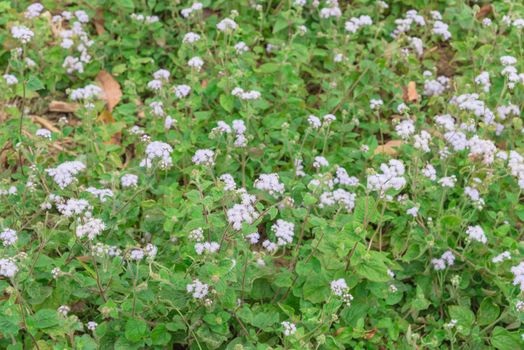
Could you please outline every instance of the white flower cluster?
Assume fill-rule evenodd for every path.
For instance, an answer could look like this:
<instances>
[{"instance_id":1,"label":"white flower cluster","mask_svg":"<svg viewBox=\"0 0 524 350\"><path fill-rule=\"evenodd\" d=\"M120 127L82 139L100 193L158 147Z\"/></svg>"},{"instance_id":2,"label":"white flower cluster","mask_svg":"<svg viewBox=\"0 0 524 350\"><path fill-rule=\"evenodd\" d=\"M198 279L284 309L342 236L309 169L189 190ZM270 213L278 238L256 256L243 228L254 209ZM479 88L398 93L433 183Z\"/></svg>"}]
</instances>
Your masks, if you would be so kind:
<instances>
[{"instance_id":1,"label":"white flower cluster","mask_svg":"<svg viewBox=\"0 0 524 350\"><path fill-rule=\"evenodd\" d=\"M295 334L297 330L295 324L287 321L280 322L283 327L284 328L283 333L285 336L290 336Z\"/></svg>"},{"instance_id":2,"label":"white flower cluster","mask_svg":"<svg viewBox=\"0 0 524 350\"><path fill-rule=\"evenodd\" d=\"M436 170L432 165L428 163L422 170L422 174L427 178L432 181L435 181L437 178L436 174Z\"/></svg>"},{"instance_id":3,"label":"white flower cluster","mask_svg":"<svg viewBox=\"0 0 524 350\"><path fill-rule=\"evenodd\" d=\"M0 259L0 276L8 277L9 278L14 277L17 272L18 272L18 268L12 258L4 258Z\"/></svg>"},{"instance_id":4,"label":"white flower cluster","mask_svg":"<svg viewBox=\"0 0 524 350\"><path fill-rule=\"evenodd\" d=\"M70 91L70 95L69 96L71 100L75 101L82 100L86 101L94 99L101 97L102 91L102 90L99 86L91 84L88 84L88 85L82 88L75 89Z\"/></svg>"},{"instance_id":5,"label":"white flower cluster","mask_svg":"<svg viewBox=\"0 0 524 350\"><path fill-rule=\"evenodd\" d=\"M0 231L0 239L2 242L4 246L9 246L13 245L17 242L18 238L17 233L15 230L9 228L5 228L1 233Z\"/></svg>"},{"instance_id":6,"label":"white flower cluster","mask_svg":"<svg viewBox=\"0 0 524 350\"><path fill-rule=\"evenodd\" d=\"M15 75L9 74L4 74L3 77L7 85L10 86L14 85L18 83L18 80Z\"/></svg>"},{"instance_id":7,"label":"white flower cluster","mask_svg":"<svg viewBox=\"0 0 524 350\"><path fill-rule=\"evenodd\" d=\"M347 285L346 281L342 278L337 280L332 281L330 285L332 293L336 296L341 298L346 305L350 306L352 299L353 301L353 297L349 292L349 288Z\"/></svg>"},{"instance_id":8,"label":"white flower cluster","mask_svg":"<svg viewBox=\"0 0 524 350\"><path fill-rule=\"evenodd\" d=\"M193 14L194 12L199 11L203 9L203 4L199 2L194 2L191 7L182 9L181 11L181 15L185 18L187 18Z\"/></svg>"},{"instance_id":9,"label":"white flower cluster","mask_svg":"<svg viewBox=\"0 0 524 350\"><path fill-rule=\"evenodd\" d=\"M199 242L203 241L204 237L203 233L203 229L199 227L191 231L188 236L189 239L194 241Z\"/></svg>"},{"instance_id":10,"label":"white flower cluster","mask_svg":"<svg viewBox=\"0 0 524 350\"><path fill-rule=\"evenodd\" d=\"M192 158L193 163L197 165L203 165L207 166L212 167L214 166L215 162L214 158L215 154L212 150L206 149L201 149L196 151L194 156Z\"/></svg>"},{"instance_id":11,"label":"white flower cluster","mask_svg":"<svg viewBox=\"0 0 524 350\"><path fill-rule=\"evenodd\" d=\"M441 258L435 258L431 260L431 264L432 263L435 270L443 270L447 267L453 266L455 261L455 257L451 251L447 251L442 254Z\"/></svg>"},{"instance_id":12,"label":"white flower cluster","mask_svg":"<svg viewBox=\"0 0 524 350\"><path fill-rule=\"evenodd\" d=\"M504 261L505 260L509 260L511 259L511 255L509 251L505 251L491 259L493 263L500 263Z\"/></svg>"},{"instance_id":13,"label":"white flower cluster","mask_svg":"<svg viewBox=\"0 0 524 350\"><path fill-rule=\"evenodd\" d=\"M260 234L257 232L256 232L249 234L245 235L245 237L248 241L249 239L250 244L256 244L258 243L260 238Z\"/></svg>"},{"instance_id":14,"label":"white flower cluster","mask_svg":"<svg viewBox=\"0 0 524 350\"><path fill-rule=\"evenodd\" d=\"M359 181L357 177L352 176L350 177L347 172L345 168L341 167L337 167L336 172L336 176L333 182L342 186L354 187L358 185Z\"/></svg>"},{"instance_id":15,"label":"white flower cluster","mask_svg":"<svg viewBox=\"0 0 524 350\"><path fill-rule=\"evenodd\" d=\"M272 196L276 197L283 194L285 189L284 184L280 183L279 175L275 173L269 174L261 174L258 179L254 183L254 187L257 189L268 192Z\"/></svg>"},{"instance_id":16,"label":"white flower cluster","mask_svg":"<svg viewBox=\"0 0 524 350\"><path fill-rule=\"evenodd\" d=\"M490 91L491 84L490 80L490 76L488 72L484 71L482 71L474 80L476 84L482 86L483 91L487 93L488 92Z\"/></svg>"},{"instance_id":17,"label":"white flower cluster","mask_svg":"<svg viewBox=\"0 0 524 350\"><path fill-rule=\"evenodd\" d=\"M483 163L488 165L493 163L497 149L495 145L491 140L487 140L481 139L475 134L468 142L468 146L470 150L469 155L473 158L481 157Z\"/></svg>"},{"instance_id":18,"label":"white flower cluster","mask_svg":"<svg viewBox=\"0 0 524 350\"><path fill-rule=\"evenodd\" d=\"M81 220L76 229L76 237L81 238L87 236L88 239L92 241L106 229L106 225L101 219L93 218L85 218Z\"/></svg>"},{"instance_id":19,"label":"white flower cluster","mask_svg":"<svg viewBox=\"0 0 524 350\"><path fill-rule=\"evenodd\" d=\"M126 174L122 176L121 181L121 185L123 188L136 187L138 183L138 176L133 174Z\"/></svg>"},{"instance_id":20,"label":"white flower cluster","mask_svg":"<svg viewBox=\"0 0 524 350\"><path fill-rule=\"evenodd\" d=\"M28 28L24 26L20 25L21 26L13 26L11 29L11 34L15 39L19 40L22 44L26 44L30 42L34 36L34 33Z\"/></svg>"},{"instance_id":21,"label":"white flower cluster","mask_svg":"<svg viewBox=\"0 0 524 350\"><path fill-rule=\"evenodd\" d=\"M208 295L209 291L209 285L202 283L200 280L196 279L192 283L187 285L186 288L187 292L191 294L193 298L198 299L202 299L206 297Z\"/></svg>"},{"instance_id":22,"label":"white flower cluster","mask_svg":"<svg viewBox=\"0 0 524 350\"><path fill-rule=\"evenodd\" d=\"M196 252L198 255L202 255L204 253L208 254L215 253L220 249L220 245L216 242L205 242L201 243L196 243L194 247Z\"/></svg>"},{"instance_id":23,"label":"white flower cluster","mask_svg":"<svg viewBox=\"0 0 524 350\"><path fill-rule=\"evenodd\" d=\"M499 119L504 120L509 116L519 116L520 114L520 109L517 105L511 104L506 105L498 106L496 110L497 110L497 114L499 118Z\"/></svg>"},{"instance_id":24,"label":"white flower cluster","mask_svg":"<svg viewBox=\"0 0 524 350\"><path fill-rule=\"evenodd\" d=\"M4 190L5 189L0 189L0 195L13 195L17 193L17 188L14 186L10 186L8 189Z\"/></svg>"},{"instance_id":25,"label":"white flower cluster","mask_svg":"<svg viewBox=\"0 0 524 350\"><path fill-rule=\"evenodd\" d=\"M30 5L29 5L26 10L24 14L25 18L30 19L32 19L40 16L40 15L44 9L44 6L40 3L34 3Z\"/></svg>"},{"instance_id":26,"label":"white flower cluster","mask_svg":"<svg viewBox=\"0 0 524 350\"><path fill-rule=\"evenodd\" d=\"M238 24L233 20L229 18L226 18L222 20L216 25L217 29L223 32L230 32L235 30L238 28Z\"/></svg>"},{"instance_id":27,"label":"white flower cluster","mask_svg":"<svg viewBox=\"0 0 524 350\"><path fill-rule=\"evenodd\" d=\"M41 137L47 139L51 139L52 135L51 131L47 129L43 128L39 129L35 132L35 134L36 136Z\"/></svg>"},{"instance_id":28,"label":"white flower cluster","mask_svg":"<svg viewBox=\"0 0 524 350\"><path fill-rule=\"evenodd\" d=\"M211 132L211 136L219 134L230 134L234 130L236 135L234 143L234 147L245 147L247 144L247 139L244 134L246 130L245 124L243 120L233 120L231 128L226 122L222 121L217 121L217 127L213 128Z\"/></svg>"},{"instance_id":29,"label":"white flower cluster","mask_svg":"<svg viewBox=\"0 0 524 350\"><path fill-rule=\"evenodd\" d=\"M192 44L200 40L201 38L202 37L198 34L193 32L189 32L185 34L182 41L185 44Z\"/></svg>"},{"instance_id":30,"label":"white flower cluster","mask_svg":"<svg viewBox=\"0 0 524 350\"><path fill-rule=\"evenodd\" d=\"M343 206L348 212L352 211L355 206L355 201L356 195L345 190L341 189L338 189L331 192L325 192L320 195L320 202L319 207L322 208L329 206L332 206L336 204Z\"/></svg>"},{"instance_id":31,"label":"white flower cluster","mask_svg":"<svg viewBox=\"0 0 524 350\"><path fill-rule=\"evenodd\" d=\"M236 204L231 208L227 210L227 217L228 221L232 226L237 231L242 229L242 224L244 223L251 224L260 216L256 210L253 205L257 198L253 195L249 195L243 188L237 191L241 197L241 204Z\"/></svg>"},{"instance_id":32,"label":"white flower cluster","mask_svg":"<svg viewBox=\"0 0 524 350\"><path fill-rule=\"evenodd\" d=\"M194 57L192 57L188 62L188 66L196 70L197 72L201 70L201 69L204 64L204 62L200 57L196 56Z\"/></svg>"},{"instance_id":33,"label":"white flower cluster","mask_svg":"<svg viewBox=\"0 0 524 350\"><path fill-rule=\"evenodd\" d=\"M418 56L422 56L424 52L424 44L422 40L420 38L416 37L409 37L408 40L411 46L416 52Z\"/></svg>"},{"instance_id":34,"label":"white flower cluster","mask_svg":"<svg viewBox=\"0 0 524 350\"><path fill-rule=\"evenodd\" d=\"M505 66L501 73L503 76L507 77L508 83L508 88L513 89L518 82L524 82L524 74L519 74L515 66L517 62L516 58L512 56L502 56L500 59L501 64Z\"/></svg>"},{"instance_id":35,"label":"white flower cluster","mask_svg":"<svg viewBox=\"0 0 524 350\"><path fill-rule=\"evenodd\" d=\"M438 36L441 36L444 40L448 41L451 37L451 34L448 29L448 25L445 23L439 20L438 20L434 22L433 27L433 33Z\"/></svg>"},{"instance_id":36,"label":"white flower cluster","mask_svg":"<svg viewBox=\"0 0 524 350\"><path fill-rule=\"evenodd\" d=\"M326 3L327 7L321 9L319 14L321 18L325 19L332 18L337 18L341 17L342 13L338 3L338 0L327 0Z\"/></svg>"},{"instance_id":37,"label":"white flower cluster","mask_svg":"<svg viewBox=\"0 0 524 350\"><path fill-rule=\"evenodd\" d=\"M146 158L141 161L140 164L141 167L151 168L157 160L161 169L169 169L172 165L172 161L171 154L173 150L169 144L159 141L155 141L148 144L146 148Z\"/></svg>"},{"instance_id":38,"label":"white flower cluster","mask_svg":"<svg viewBox=\"0 0 524 350\"><path fill-rule=\"evenodd\" d=\"M430 133L424 130L423 130L418 134L414 135L413 142L413 146L417 149L421 150L421 151L426 153L430 152L430 147L431 137Z\"/></svg>"},{"instance_id":39,"label":"white flower cluster","mask_svg":"<svg viewBox=\"0 0 524 350\"><path fill-rule=\"evenodd\" d=\"M370 109L374 110L378 109L382 106L384 105L383 100L379 99L371 99L370 102Z\"/></svg>"},{"instance_id":40,"label":"white flower cluster","mask_svg":"<svg viewBox=\"0 0 524 350\"><path fill-rule=\"evenodd\" d=\"M68 161L61 164L55 168L50 168L46 169L47 174L52 177L56 184L62 189L66 188L68 186L76 180L75 176L86 169L85 164L79 161Z\"/></svg>"},{"instance_id":41,"label":"white flower cluster","mask_svg":"<svg viewBox=\"0 0 524 350\"><path fill-rule=\"evenodd\" d=\"M235 44L234 48L235 48L237 54L240 55L249 51L250 50L246 43L242 41Z\"/></svg>"},{"instance_id":42,"label":"white flower cluster","mask_svg":"<svg viewBox=\"0 0 524 350\"><path fill-rule=\"evenodd\" d=\"M236 184L234 179L232 175L227 173L220 176L219 179L221 181L225 184L224 189L226 191L232 191L236 190Z\"/></svg>"},{"instance_id":43,"label":"white flower cluster","mask_svg":"<svg viewBox=\"0 0 524 350\"><path fill-rule=\"evenodd\" d=\"M80 216L91 217L91 212L93 208L86 199L79 199L71 198L64 202L61 198L51 198L51 200L55 202L57 210L65 217Z\"/></svg>"},{"instance_id":44,"label":"white flower cluster","mask_svg":"<svg viewBox=\"0 0 524 350\"><path fill-rule=\"evenodd\" d=\"M99 257L112 257L121 256L122 254L122 250L116 246L112 245L108 245L98 242L96 244L92 246L92 254Z\"/></svg>"},{"instance_id":45,"label":"white flower cluster","mask_svg":"<svg viewBox=\"0 0 524 350\"><path fill-rule=\"evenodd\" d=\"M403 162L398 160L393 159L386 163L381 164L380 169L382 173L368 175L367 180L367 186L368 190L373 191L379 191L380 196L384 196L386 192L390 189L400 190L405 186L406 182L405 178L403 176L405 172L405 168Z\"/></svg>"},{"instance_id":46,"label":"white flower cluster","mask_svg":"<svg viewBox=\"0 0 524 350\"><path fill-rule=\"evenodd\" d=\"M452 188L455 186L457 179L455 175L451 175L453 176L446 177L442 177L438 182L442 187L451 188Z\"/></svg>"},{"instance_id":47,"label":"white flower cluster","mask_svg":"<svg viewBox=\"0 0 524 350\"><path fill-rule=\"evenodd\" d=\"M69 306L65 305L61 305L57 310L57 312L63 316L63 317L67 317L68 314L71 310Z\"/></svg>"},{"instance_id":48,"label":"white flower cluster","mask_svg":"<svg viewBox=\"0 0 524 350\"><path fill-rule=\"evenodd\" d=\"M414 121L410 120L405 120L396 125L395 130L400 137L405 140L409 138L415 131Z\"/></svg>"},{"instance_id":49,"label":"white flower cluster","mask_svg":"<svg viewBox=\"0 0 524 350\"><path fill-rule=\"evenodd\" d=\"M524 189L524 158L520 154L515 151L511 150L509 154L509 159L508 166L510 170L510 173L517 178L520 189Z\"/></svg>"},{"instance_id":50,"label":"white flower cluster","mask_svg":"<svg viewBox=\"0 0 524 350\"><path fill-rule=\"evenodd\" d=\"M166 82L167 84L170 76L170 72L164 69L160 69L153 73L153 77L154 79L148 82L147 86L150 90L157 91L161 90Z\"/></svg>"},{"instance_id":51,"label":"white flower cluster","mask_svg":"<svg viewBox=\"0 0 524 350\"><path fill-rule=\"evenodd\" d=\"M450 104L456 105L460 110L465 111L472 112L475 116L479 117L483 117L483 121L487 124L492 124L495 118L494 114L486 105L484 101L480 100L478 94L462 94L464 95L455 96L450 100Z\"/></svg>"},{"instance_id":52,"label":"white flower cluster","mask_svg":"<svg viewBox=\"0 0 524 350\"><path fill-rule=\"evenodd\" d=\"M262 94L258 91L254 90L246 91L243 89L239 87L235 87L232 91L232 95L238 97L242 100L255 100L260 98Z\"/></svg>"},{"instance_id":53,"label":"white flower cluster","mask_svg":"<svg viewBox=\"0 0 524 350\"><path fill-rule=\"evenodd\" d=\"M146 15L133 13L133 14L130 15L131 19L136 20L134 21L141 22L147 24L151 24L159 22L159 17L154 15Z\"/></svg>"},{"instance_id":54,"label":"white flower cluster","mask_svg":"<svg viewBox=\"0 0 524 350\"><path fill-rule=\"evenodd\" d=\"M361 28L367 26L371 26L373 23L371 17L366 15L363 15L359 17L353 17L348 21L345 22L345 30L351 33L355 33Z\"/></svg>"},{"instance_id":55,"label":"white flower cluster","mask_svg":"<svg viewBox=\"0 0 524 350\"><path fill-rule=\"evenodd\" d=\"M450 88L450 79L444 76L440 76L435 79L426 80L424 83L424 95L429 96L437 96L441 95L447 90Z\"/></svg>"},{"instance_id":56,"label":"white flower cluster","mask_svg":"<svg viewBox=\"0 0 524 350\"><path fill-rule=\"evenodd\" d=\"M316 156L314 159L313 166L315 169L319 169L323 167L327 167L329 166L329 162L328 161L325 157L321 156Z\"/></svg>"},{"instance_id":57,"label":"white flower cluster","mask_svg":"<svg viewBox=\"0 0 524 350\"><path fill-rule=\"evenodd\" d=\"M64 60L62 67L65 68L68 74L72 74L73 72L84 73L84 64L91 62L92 58L88 51L88 50L95 42L89 38L88 31L84 29L83 24L89 22L89 17L85 11L80 10L75 12L75 16L79 20L72 23L71 29L61 31L60 34L62 40L60 44L62 48L67 49L73 48L79 53L78 57L73 55L68 55ZM56 22L62 22L64 19L71 20L73 16L69 13L63 11L62 16L56 16L52 19Z\"/></svg>"},{"instance_id":58,"label":"white flower cluster","mask_svg":"<svg viewBox=\"0 0 524 350\"><path fill-rule=\"evenodd\" d=\"M514 274L514 278L513 285L519 285L521 292L524 292L524 261L522 261L519 265L513 266L510 271ZM0 269L0 273L1 275L1 271ZM0 265L1 267L1 262Z\"/></svg>"},{"instance_id":59,"label":"white flower cluster","mask_svg":"<svg viewBox=\"0 0 524 350\"><path fill-rule=\"evenodd\" d=\"M464 188L464 192L469 198L473 203L473 204L477 209L481 210L485 204L484 200L480 197L480 193L476 187L472 186L467 186Z\"/></svg>"},{"instance_id":60,"label":"white flower cluster","mask_svg":"<svg viewBox=\"0 0 524 350\"><path fill-rule=\"evenodd\" d=\"M277 238L277 246L283 246L292 243L294 232L295 225L293 223L282 220L283 219L278 219L276 223L272 225L271 229Z\"/></svg>"},{"instance_id":61,"label":"white flower cluster","mask_svg":"<svg viewBox=\"0 0 524 350\"><path fill-rule=\"evenodd\" d=\"M85 191L95 196L96 197L103 203L107 201L107 198L112 198L114 194L112 190L108 189L98 189L94 187L88 187Z\"/></svg>"},{"instance_id":62,"label":"white flower cluster","mask_svg":"<svg viewBox=\"0 0 524 350\"><path fill-rule=\"evenodd\" d=\"M404 18L394 20L396 25L397 25L395 29L391 34L392 37L395 38L399 37L402 33L406 33L411 29L411 25L414 23L420 26L425 26L426 24L424 17L418 14L417 10L408 10Z\"/></svg>"},{"instance_id":63,"label":"white flower cluster","mask_svg":"<svg viewBox=\"0 0 524 350\"><path fill-rule=\"evenodd\" d=\"M468 236L470 240L475 241L482 242L480 243L486 244L487 242L487 238L482 228L478 225L474 226L469 226L466 231L466 233Z\"/></svg>"}]
</instances>

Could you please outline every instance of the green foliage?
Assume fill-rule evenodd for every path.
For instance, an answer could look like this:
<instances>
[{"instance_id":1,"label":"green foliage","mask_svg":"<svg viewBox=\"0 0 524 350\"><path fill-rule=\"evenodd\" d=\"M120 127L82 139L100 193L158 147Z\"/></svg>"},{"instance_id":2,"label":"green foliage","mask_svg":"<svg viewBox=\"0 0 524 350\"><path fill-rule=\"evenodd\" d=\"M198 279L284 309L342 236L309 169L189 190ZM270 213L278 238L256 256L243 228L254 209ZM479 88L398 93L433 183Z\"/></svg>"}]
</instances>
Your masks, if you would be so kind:
<instances>
[{"instance_id":1,"label":"green foliage","mask_svg":"<svg viewBox=\"0 0 524 350\"><path fill-rule=\"evenodd\" d=\"M28 1L0 1L0 63L5 75L0 78L0 349L322 349L486 349L513 350L522 348L524 311L522 244L524 171L521 102L524 98L522 32L524 5L517 1L492 1L489 7L462 0L439 1L394 0L385 7L378 1L314 1L276 0L271 1L203 0L200 9L195 1L96 0L89 2L41 1L45 9L31 17ZM26 42L18 34L22 25L34 34ZM502 56L515 56L515 63L503 63ZM488 83L478 78L483 71L489 73ZM200 57L202 66L189 63Z\"/></svg>"}]
</instances>

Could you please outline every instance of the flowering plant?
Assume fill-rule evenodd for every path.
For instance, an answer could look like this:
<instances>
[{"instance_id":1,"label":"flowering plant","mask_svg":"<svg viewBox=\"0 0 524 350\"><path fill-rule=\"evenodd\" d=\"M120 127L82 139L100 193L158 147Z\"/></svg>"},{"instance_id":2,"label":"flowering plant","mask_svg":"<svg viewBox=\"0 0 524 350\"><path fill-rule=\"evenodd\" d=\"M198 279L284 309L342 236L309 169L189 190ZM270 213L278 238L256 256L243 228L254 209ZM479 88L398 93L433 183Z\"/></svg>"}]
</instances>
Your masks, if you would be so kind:
<instances>
[{"instance_id":1,"label":"flowering plant","mask_svg":"<svg viewBox=\"0 0 524 350\"><path fill-rule=\"evenodd\" d=\"M354 1L320 0L238 1L94 1L84 7L78 2L0 2L2 21L0 144L0 348L13 349L483 349L515 350L523 346L524 297L523 222L524 157L523 126L519 102L524 98L523 5L517 1L497 1L481 6L469 1Z\"/></svg>"}]
</instances>

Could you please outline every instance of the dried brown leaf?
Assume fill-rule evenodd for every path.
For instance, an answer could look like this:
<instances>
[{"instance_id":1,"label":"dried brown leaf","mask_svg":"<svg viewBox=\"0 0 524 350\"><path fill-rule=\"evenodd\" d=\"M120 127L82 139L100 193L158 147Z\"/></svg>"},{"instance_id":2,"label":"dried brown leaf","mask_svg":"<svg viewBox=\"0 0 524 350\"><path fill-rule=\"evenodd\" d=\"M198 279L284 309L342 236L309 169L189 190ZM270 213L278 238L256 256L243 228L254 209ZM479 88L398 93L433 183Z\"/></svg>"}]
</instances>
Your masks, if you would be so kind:
<instances>
[{"instance_id":1,"label":"dried brown leaf","mask_svg":"<svg viewBox=\"0 0 524 350\"><path fill-rule=\"evenodd\" d=\"M416 84L414 81L410 81L407 86L407 87L403 89L404 93L403 98L405 102L415 102L419 100L419 96L417 91L416 88Z\"/></svg>"},{"instance_id":2,"label":"dried brown leaf","mask_svg":"<svg viewBox=\"0 0 524 350\"><path fill-rule=\"evenodd\" d=\"M386 143L386 144L378 146L374 151L374 155L379 154L384 154L392 156L394 156L398 155L398 151L395 149L399 147L403 144L403 140L391 140Z\"/></svg>"},{"instance_id":3,"label":"dried brown leaf","mask_svg":"<svg viewBox=\"0 0 524 350\"><path fill-rule=\"evenodd\" d=\"M477 13L476 16L477 19L480 20L486 17L492 13L493 11L493 6L492 8L491 4L486 4L481 7Z\"/></svg>"},{"instance_id":4,"label":"dried brown leaf","mask_svg":"<svg viewBox=\"0 0 524 350\"><path fill-rule=\"evenodd\" d=\"M53 125L53 123L46 119L39 116L34 115L32 116L31 117L33 122L34 122L53 132L59 132L60 130Z\"/></svg>"},{"instance_id":5,"label":"dried brown leaf","mask_svg":"<svg viewBox=\"0 0 524 350\"><path fill-rule=\"evenodd\" d=\"M102 70L97 75L96 79L101 85L103 92L103 98L106 100L109 112L112 112L113 108L119 103L122 96L122 92L119 83L115 80L111 74L104 70Z\"/></svg>"},{"instance_id":6,"label":"dried brown leaf","mask_svg":"<svg viewBox=\"0 0 524 350\"><path fill-rule=\"evenodd\" d=\"M98 8L93 19L96 31L98 35L101 35L105 33L104 23L105 23L103 14L103 9L99 8Z\"/></svg>"},{"instance_id":7,"label":"dried brown leaf","mask_svg":"<svg viewBox=\"0 0 524 350\"><path fill-rule=\"evenodd\" d=\"M79 107L79 105L75 103L64 102L62 101L52 101L49 105L49 111L53 112L70 113L74 113Z\"/></svg>"},{"instance_id":8,"label":"dried brown leaf","mask_svg":"<svg viewBox=\"0 0 524 350\"><path fill-rule=\"evenodd\" d=\"M372 338L373 338L373 336L377 333L378 329L376 328L375 328L370 331L369 331L363 336L365 340L366 339L368 340Z\"/></svg>"},{"instance_id":9,"label":"dried brown leaf","mask_svg":"<svg viewBox=\"0 0 524 350\"><path fill-rule=\"evenodd\" d=\"M112 113L107 110L105 110L98 116L97 120L105 124L108 124L116 122L113 116ZM121 132L117 132L110 137L112 138L108 141L104 143L108 144L120 144L121 142Z\"/></svg>"}]
</instances>

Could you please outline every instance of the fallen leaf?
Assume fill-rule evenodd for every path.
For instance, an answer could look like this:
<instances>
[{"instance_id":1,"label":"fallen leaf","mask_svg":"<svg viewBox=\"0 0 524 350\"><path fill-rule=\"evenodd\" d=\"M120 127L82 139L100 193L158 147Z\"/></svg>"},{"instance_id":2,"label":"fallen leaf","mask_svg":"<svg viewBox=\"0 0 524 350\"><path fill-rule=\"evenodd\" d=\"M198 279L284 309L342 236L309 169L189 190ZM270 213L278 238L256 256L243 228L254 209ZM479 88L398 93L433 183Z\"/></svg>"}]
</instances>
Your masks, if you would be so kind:
<instances>
[{"instance_id":1,"label":"fallen leaf","mask_svg":"<svg viewBox=\"0 0 524 350\"><path fill-rule=\"evenodd\" d=\"M51 102L48 107L49 111L53 112L72 113L76 112L76 111L79 107L79 105L75 103L64 102L60 101L51 101Z\"/></svg>"},{"instance_id":2,"label":"fallen leaf","mask_svg":"<svg viewBox=\"0 0 524 350\"><path fill-rule=\"evenodd\" d=\"M375 328L370 331L366 332L366 333L363 337L363 338L368 340L372 338L373 338L373 336L377 333L378 329L376 328Z\"/></svg>"},{"instance_id":3,"label":"fallen leaf","mask_svg":"<svg viewBox=\"0 0 524 350\"><path fill-rule=\"evenodd\" d=\"M105 110L98 116L97 120L106 124L114 123L115 121L114 116L113 118L112 113L107 110ZM114 133L111 137L110 141L104 142L107 144L120 144L121 140L121 132Z\"/></svg>"},{"instance_id":4,"label":"fallen leaf","mask_svg":"<svg viewBox=\"0 0 524 350\"><path fill-rule=\"evenodd\" d=\"M341 334L346 328L347 327L341 327L337 329L334 334L335 337Z\"/></svg>"},{"instance_id":5,"label":"fallen leaf","mask_svg":"<svg viewBox=\"0 0 524 350\"><path fill-rule=\"evenodd\" d=\"M396 148L401 146L404 142L401 140L391 140L386 143L386 144L378 146L374 151L374 155L379 154L384 154L392 156L394 156L398 155L398 150L397 152Z\"/></svg>"},{"instance_id":6,"label":"fallen leaf","mask_svg":"<svg viewBox=\"0 0 524 350\"><path fill-rule=\"evenodd\" d=\"M492 8L491 4L487 4L483 6L482 6L477 13L476 16L477 19L480 20L486 17L493 12L493 8Z\"/></svg>"},{"instance_id":7,"label":"fallen leaf","mask_svg":"<svg viewBox=\"0 0 524 350\"><path fill-rule=\"evenodd\" d=\"M104 23L103 10L104 9L98 8L93 19L96 31L98 35L101 35L105 33Z\"/></svg>"},{"instance_id":8,"label":"fallen leaf","mask_svg":"<svg viewBox=\"0 0 524 350\"><path fill-rule=\"evenodd\" d=\"M90 256L77 256L76 259L80 261L85 263L90 262L91 262L93 258Z\"/></svg>"},{"instance_id":9,"label":"fallen leaf","mask_svg":"<svg viewBox=\"0 0 524 350\"><path fill-rule=\"evenodd\" d=\"M118 104L122 96L121 89L119 83L115 80L111 74L104 70L102 70L97 75L96 79L101 85L103 92L103 98L106 100L109 112L112 112L113 108Z\"/></svg>"},{"instance_id":10,"label":"fallen leaf","mask_svg":"<svg viewBox=\"0 0 524 350\"><path fill-rule=\"evenodd\" d=\"M61 131L57 128L48 120L39 116L34 115L32 116L31 117L33 122L34 122L53 132L57 132Z\"/></svg>"},{"instance_id":11,"label":"fallen leaf","mask_svg":"<svg viewBox=\"0 0 524 350\"><path fill-rule=\"evenodd\" d=\"M419 100L419 96L416 89L416 84L414 81L410 81L407 86L407 88L403 89L404 91L403 100L406 102L415 102Z\"/></svg>"}]
</instances>

